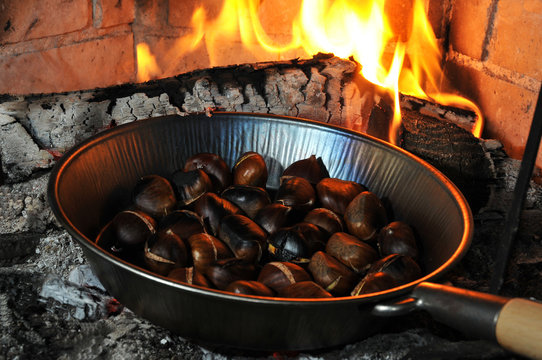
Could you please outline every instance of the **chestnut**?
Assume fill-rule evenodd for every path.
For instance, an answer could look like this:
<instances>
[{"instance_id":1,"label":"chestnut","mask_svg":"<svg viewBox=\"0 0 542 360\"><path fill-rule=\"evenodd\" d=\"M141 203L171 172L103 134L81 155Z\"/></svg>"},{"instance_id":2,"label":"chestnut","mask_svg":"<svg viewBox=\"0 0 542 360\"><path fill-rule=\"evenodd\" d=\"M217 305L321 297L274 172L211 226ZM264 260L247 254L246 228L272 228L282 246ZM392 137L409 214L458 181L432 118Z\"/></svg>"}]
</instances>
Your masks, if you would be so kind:
<instances>
[{"instance_id":1,"label":"chestnut","mask_svg":"<svg viewBox=\"0 0 542 360\"><path fill-rule=\"evenodd\" d=\"M194 209L202 218L205 224L212 234L217 235L220 222L224 216L235 214L243 214L242 210L236 205L214 193L209 192L202 195L195 203Z\"/></svg>"},{"instance_id":2,"label":"chestnut","mask_svg":"<svg viewBox=\"0 0 542 360\"><path fill-rule=\"evenodd\" d=\"M244 280L238 280L231 283L227 286L225 290L232 293L239 294L261 296L265 296L270 297L274 296L274 292L268 287L260 282L256 281Z\"/></svg>"},{"instance_id":3,"label":"chestnut","mask_svg":"<svg viewBox=\"0 0 542 360\"><path fill-rule=\"evenodd\" d=\"M208 268L205 274L207 277L218 289L225 290L230 283L239 280L255 280L257 276L258 271L255 264L251 263L248 263L242 259L231 258L229 259L223 259L219 260Z\"/></svg>"},{"instance_id":4,"label":"chestnut","mask_svg":"<svg viewBox=\"0 0 542 360\"><path fill-rule=\"evenodd\" d=\"M190 248L194 268L202 273L206 272L208 267L213 264L218 260L233 257L233 254L226 244L217 238L209 234L203 233L191 235L187 240Z\"/></svg>"},{"instance_id":5,"label":"chestnut","mask_svg":"<svg viewBox=\"0 0 542 360\"><path fill-rule=\"evenodd\" d=\"M291 207L304 214L310 210L314 206L316 199L316 195L313 187L306 179L299 177L282 177L280 180L281 183L277 192L275 202Z\"/></svg>"},{"instance_id":6,"label":"chestnut","mask_svg":"<svg viewBox=\"0 0 542 360\"><path fill-rule=\"evenodd\" d=\"M310 276L301 266L288 262L269 262L263 266L258 277L258 281L264 284L270 288L278 292L285 287L297 282L311 280Z\"/></svg>"},{"instance_id":7,"label":"chestnut","mask_svg":"<svg viewBox=\"0 0 542 360\"><path fill-rule=\"evenodd\" d=\"M368 274L358 283L352 291L350 295L354 296L377 292L384 291L392 288L396 285L393 277L386 273L382 272L377 272Z\"/></svg>"},{"instance_id":8,"label":"chestnut","mask_svg":"<svg viewBox=\"0 0 542 360\"><path fill-rule=\"evenodd\" d=\"M294 228L290 227L281 229L271 235L268 239L268 246L269 256L272 260L281 261L291 261L295 259L305 258L309 258L312 254L306 241L302 234Z\"/></svg>"},{"instance_id":9,"label":"chestnut","mask_svg":"<svg viewBox=\"0 0 542 360\"><path fill-rule=\"evenodd\" d=\"M357 275L350 269L332 256L318 250L311 258L308 268L309 271L312 275L315 282L334 295L341 296L349 294L358 280Z\"/></svg>"},{"instance_id":10,"label":"chestnut","mask_svg":"<svg viewBox=\"0 0 542 360\"><path fill-rule=\"evenodd\" d=\"M224 190L221 195L224 199L228 200L243 210L249 218L254 218L258 211L271 203L269 195L263 188L245 185L234 185Z\"/></svg>"},{"instance_id":11,"label":"chestnut","mask_svg":"<svg viewBox=\"0 0 542 360\"><path fill-rule=\"evenodd\" d=\"M163 218L159 225L160 229L167 230L169 229L183 239L188 239L191 235L205 232L205 229L203 221L199 215L194 212L187 210L175 210L167 216Z\"/></svg>"},{"instance_id":12,"label":"chestnut","mask_svg":"<svg viewBox=\"0 0 542 360\"><path fill-rule=\"evenodd\" d=\"M176 199L173 187L168 180L158 175L149 175L141 178L134 187L132 194L132 199L135 206L144 212L156 218L159 218L168 214L176 207Z\"/></svg>"},{"instance_id":13,"label":"chestnut","mask_svg":"<svg viewBox=\"0 0 542 360\"><path fill-rule=\"evenodd\" d=\"M343 180L335 178L323 178L316 186L316 190L318 198L323 207L329 209L338 214L342 215L344 214L349 203L360 193L366 190L364 186L356 182Z\"/></svg>"},{"instance_id":14,"label":"chestnut","mask_svg":"<svg viewBox=\"0 0 542 360\"><path fill-rule=\"evenodd\" d=\"M192 267L179 267L181 268L176 268L172 270L168 273L167 277L172 279L178 281L192 285L196 285L211 288L212 286L208 279L200 272Z\"/></svg>"},{"instance_id":15,"label":"chestnut","mask_svg":"<svg viewBox=\"0 0 542 360\"><path fill-rule=\"evenodd\" d=\"M174 268L186 266L187 258L187 250L185 245L181 238L169 229L167 230L158 232L146 242L144 250L144 259L148 269L154 272L165 276Z\"/></svg>"},{"instance_id":16,"label":"chestnut","mask_svg":"<svg viewBox=\"0 0 542 360\"><path fill-rule=\"evenodd\" d=\"M373 192L365 191L356 196L348 205L344 214L344 219L349 233L365 241L372 240L383 226L388 223L386 211L384 206L379 198Z\"/></svg>"},{"instance_id":17,"label":"chestnut","mask_svg":"<svg viewBox=\"0 0 542 360\"><path fill-rule=\"evenodd\" d=\"M315 225L310 223L304 222L299 222L291 227L291 229L298 231L302 236L310 254L312 255L314 252L324 250L327 241L329 237L327 233L319 228Z\"/></svg>"},{"instance_id":18,"label":"chestnut","mask_svg":"<svg viewBox=\"0 0 542 360\"><path fill-rule=\"evenodd\" d=\"M238 185L248 185L265 188L268 176L268 172L266 164L263 158L260 154L251 151L242 154L236 162L232 170L233 184Z\"/></svg>"},{"instance_id":19,"label":"chestnut","mask_svg":"<svg viewBox=\"0 0 542 360\"><path fill-rule=\"evenodd\" d=\"M367 274L378 272L383 272L391 276L394 280L396 286L408 283L421 277L421 270L419 265L411 257L398 254L391 254L379 260L372 264Z\"/></svg>"},{"instance_id":20,"label":"chestnut","mask_svg":"<svg viewBox=\"0 0 542 360\"><path fill-rule=\"evenodd\" d=\"M225 216L222 220L219 226L218 237L228 245L237 258L243 259L250 262L257 262L261 259L266 241L266 234L258 225L246 216L237 214Z\"/></svg>"},{"instance_id":21,"label":"chestnut","mask_svg":"<svg viewBox=\"0 0 542 360\"><path fill-rule=\"evenodd\" d=\"M184 171L180 170L173 173L171 178L175 189L176 190L177 200L180 206L188 206L198 199L205 193L213 189L212 183L208 175L202 169L197 169L189 171Z\"/></svg>"},{"instance_id":22,"label":"chestnut","mask_svg":"<svg viewBox=\"0 0 542 360\"><path fill-rule=\"evenodd\" d=\"M305 178L307 180L312 184L315 185L323 179L329 177L329 173L320 156L317 159L315 155L311 155L309 158L296 161L287 167L283 172L282 176L293 176Z\"/></svg>"},{"instance_id":23,"label":"chestnut","mask_svg":"<svg viewBox=\"0 0 542 360\"><path fill-rule=\"evenodd\" d=\"M218 154L203 152L205 153L199 153L192 156L185 162L183 171L189 171L197 169L203 170L209 177L212 183L214 191L218 193L222 192L226 188L232 184L232 174L226 162Z\"/></svg>"},{"instance_id":24,"label":"chestnut","mask_svg":"<svg viewBox=\"0 0 542 360\"><path fill-rule=\"evenodd\" d=\"M282 297L291 298L330 298L333 296L318 284L312 281L301 281L282 288L278 295L278 296Z\"/></svg>"},{"instance_id":25,"label":"chestnut","mask_svg":"<svg viewBox=\"0 0 542 360\"><path fill-rule=\"evenodd\" d=\"M335 233L344 231L343 222L340 216L331 210L324 208L315 208L310 211L306 215L302 221L313 224L317 226L325 231L330 235Z\"/></svg>"},{"instance_id":26,"label":"chestnut","mask_svg":"<svg viewBox=\"0 0 542 360\"><path fill-rule=\"evenodd\" d=\"M291 207L287 206L277 203L272 203L259 210L255 217L254 216L254 221L264 229L267 233L272 234L276 232L279 228L285 227L293 223L294 215Z\"/></svg>"},{"instance_id":27,"label":"chestnut","mask_svg":"<svg viewBox=\"0 0 542 360\"><path fill-rule=\"evenodd\" d=\"M352 235L343 232L339 232L332 235L329 239L326 245L325 252L334 257L340 261L358 274L367 270L371 263L372 263L378 259L378 252L371 246Z\"/></svg>"},{"instance_id":28,"label":"chestnut","mask_svg":"<svg viewBox=\"0 0 542 360\"><path fill-rule=\"evenodd\" d=\"M407 224L401 221L394 221L382 228L378 234L377 241L378 246L381 256L386 256L395 253L409 256L416 260L418 259L419 254L416 240L413 229Z\"/></svg>"},{"instance_id":29,"label":"chestnut","mask_svg":"<svg viewBox=\"0 0 542 360\"><path fill-rule=\"evenodd\" d=\"M149 215L141 211L135 210L126 210L118 213L113 219L111 223L112 234L116 240L112 247L113 252L122 251L139 250L143 249L145 242L156 233L156 221Z\"/></svg>"}]
</instances>

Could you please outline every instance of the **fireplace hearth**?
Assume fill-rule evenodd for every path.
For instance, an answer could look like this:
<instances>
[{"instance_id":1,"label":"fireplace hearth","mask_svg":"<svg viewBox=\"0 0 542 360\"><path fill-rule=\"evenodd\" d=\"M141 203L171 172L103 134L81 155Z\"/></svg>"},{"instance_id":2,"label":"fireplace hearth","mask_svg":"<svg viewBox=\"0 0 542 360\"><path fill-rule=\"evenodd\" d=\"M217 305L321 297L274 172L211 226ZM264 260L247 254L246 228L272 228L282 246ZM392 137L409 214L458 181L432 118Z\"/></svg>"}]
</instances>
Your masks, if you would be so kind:
<instances>
[{"instance_id":1,"label":"fireplace hearth","mask_svg":"<svg viewBox=\"0 0 542 360\"><path fill-rule=\"evenodd\" d=\"M75 0L65 3L53 1L51 8L62 7L63 25L50 23L48 9L38 8L30 17L15 0L0 4L0 178L0 323L0 358L183 358L370 359L507 359L517 358L490 342L469 338L433 320L424 312L392 319L380 333L355 344L316 352L266 353L227 349L186 340L135 315L107 293L92 272L80 249L54 218L47 202L47 183L50 169L67 149L94 134L125 123L163 115L221 111L237 111L297 116L327 122L386 138L393 100L356 75L359 63L325 54L301 60L292 54L260 63L240 57L212 68L193 53L159 79L137 84L135 45L145 40L155 50L168 47L178 35L190 31L189 18L197 2L181 5L167 0L145 1ZM497 253L495 243L500 240L513 192L541 78L536 58L515 63L505 58L506 49L520 51L525 59L539 50L540 38L527 47L518 40L512 49L510 31L519 17L526 28L538 28L542 8L537 1L521 0L515 6L503 1L470 2L461 0L431 1L426 1L431 24L446 53L444 67L456 87L479 102L487 122L481 140L470 135L475 119L474 113L405 96L400 99L405 118L398 145L418 155L441 170L461 188L473 210L476 234L466 258L441 281L472 290L487 291ZM542 298L542 186L531 180L502 292L504 296ZM281 9L267 19L282 24L287 16L287 1L265 0L266 9ZM218 14L220 6L210 1L202 2L210 14ZM395 1L388 0L392 9L404 9ZM287 31L276 31L276 39L287 36ZM503 17L506 11L517 15L515 19Z\"/></svg>"}]
</instances>

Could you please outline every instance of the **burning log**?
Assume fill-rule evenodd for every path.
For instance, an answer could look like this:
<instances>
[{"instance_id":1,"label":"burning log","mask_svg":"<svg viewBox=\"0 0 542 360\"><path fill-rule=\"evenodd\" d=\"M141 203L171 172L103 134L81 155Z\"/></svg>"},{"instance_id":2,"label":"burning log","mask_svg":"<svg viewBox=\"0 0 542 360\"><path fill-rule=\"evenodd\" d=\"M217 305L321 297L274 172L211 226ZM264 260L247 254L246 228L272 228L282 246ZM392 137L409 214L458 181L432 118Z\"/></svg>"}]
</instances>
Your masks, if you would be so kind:
<instances>
[{"instance_id":1,"label":"burning log","mask_svg":"<svg viewBox=\"0 0 542 360\"><path fill-rule=\"evenodd\" d=\"M52 156L43 159L47 152L63 152L83 139L111 126L146 118L170 114L185 114L203 112L215 109L226 111L264 113L302 117L337 125L364 132L386 140L392 112L385 93L359 75L360 66L356 62L320 53L312 59L249 64L208 69L139 84L129 84L108 88L59 94L31 95L24 97L3 96L0 106L0 115L8 119L0 128L4 130L15 123L22 130L17 133L26 140L32 138L37 151L18 155L1 156L4 182L11 183L19 181L40 169L50 167L54 161ZM418 99L402 97L403 127L402 139L399 145L430 162L454 180L469 183L492 177L491 161L481 142L461 127L472 128L473 114L462 110L445 107ZM18 141L15 136L2 139L2 155L13 141Z\"/></svg>"}]
</instances>

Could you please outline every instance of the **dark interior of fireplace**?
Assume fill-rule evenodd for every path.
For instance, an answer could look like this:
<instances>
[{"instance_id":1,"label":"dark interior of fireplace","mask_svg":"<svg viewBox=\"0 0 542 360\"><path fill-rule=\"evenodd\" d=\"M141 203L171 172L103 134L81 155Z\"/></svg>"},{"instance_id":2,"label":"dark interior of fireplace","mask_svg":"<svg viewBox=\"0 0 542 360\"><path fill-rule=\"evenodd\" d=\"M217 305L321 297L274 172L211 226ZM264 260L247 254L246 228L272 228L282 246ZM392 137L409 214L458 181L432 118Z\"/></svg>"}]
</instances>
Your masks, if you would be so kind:
<instances>
[{"instance_id":1,"label":"dark interior of fireplace","mask_svg":"<svg viewBox=\"0 0 542 360\"><path fill-rule=\"evenodd\" d=\"M359 342L341 347L304 352L259 352L227 348L185 339L140 317L109 295L95 275L80 249L54 216L47 201L47 183L51 169L67 150L93 135L123 124L163 115L211 114L218 111L260 113L300 117L344 127L388 141L388 128L393 116L393 98L360 76L356 59L344 59L325 52L306 58L292 57L258 62L229 60L213 67L196 57L203 49L190 54L168 73L145 82L138 81L134 47L145 40L157 53L189 30L188 20L200 1L190 1L180 6L170 0L91 0L53 1L49 10L35 2L32 12L15 0L0 4L0 323L0 358L160 358L395 359L507 359L520 358L490 341L472 338L434 320L427 313L418 312L391 319L379 333ZM457 90L479 104L487 123L480 139L471 134L477 115L471 111L405 95L401 96L402 121L396 145L433 165L456 184L470 204L475 224L473 241L465 258L439 282L466 289L489 292L511 204L519 195L525 197L500 292L501 296L542 299L542 190L537 174L542 163L540 153L536 159L534 174L524 194L515 190L540 86L542 64L538 56L541 44L536 29L542 22L542 6L535 0L505 2L500 0L473 2L459 0L427 1L426 8L431 25L445 52L442 67ZM267 21L281 24L298 1L263 0L260 5L272 13ZM201 2L208 13L217 15L221 7L211 0ZM399 13L406 11L402 2L387 0L389 10ZM510 34L522 23L520 40Z\"/></svg>"}]
</instances>

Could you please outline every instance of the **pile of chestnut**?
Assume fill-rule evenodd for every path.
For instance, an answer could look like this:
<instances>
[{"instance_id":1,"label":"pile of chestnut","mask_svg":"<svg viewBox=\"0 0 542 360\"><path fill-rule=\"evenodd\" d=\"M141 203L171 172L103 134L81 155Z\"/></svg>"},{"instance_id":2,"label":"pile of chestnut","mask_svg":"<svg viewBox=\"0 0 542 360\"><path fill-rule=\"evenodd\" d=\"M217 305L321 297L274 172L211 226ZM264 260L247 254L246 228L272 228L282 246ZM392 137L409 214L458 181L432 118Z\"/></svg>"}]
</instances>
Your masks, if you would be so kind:
<instances>
[{"instance_id":1,"label":"pile of chestnut","mask_svg":"<svg viewBox=\"0 0 542 360\"><path fill-rule=\"evenodd\" d=\"M298 298L319 298L365 294L385 290L415 280L421 276L417 241L412 228L402 221L389 222L388 212L381 199L357 182L331 178L321 159L314 156L294 162L284 170L278 190L272 194L265 189L269 172L263 157L254 151L242 154L231 169L219 155L208 153L199 153L189 158L183 167L168 178L156 175L142 177L133 190L131 207L120 212L102 229L96 240L99 246L125 260L177 281L241 294Z\"/></svg>"}]
</instances>

